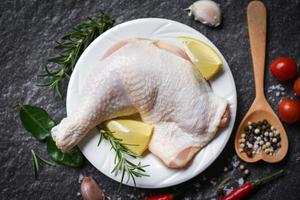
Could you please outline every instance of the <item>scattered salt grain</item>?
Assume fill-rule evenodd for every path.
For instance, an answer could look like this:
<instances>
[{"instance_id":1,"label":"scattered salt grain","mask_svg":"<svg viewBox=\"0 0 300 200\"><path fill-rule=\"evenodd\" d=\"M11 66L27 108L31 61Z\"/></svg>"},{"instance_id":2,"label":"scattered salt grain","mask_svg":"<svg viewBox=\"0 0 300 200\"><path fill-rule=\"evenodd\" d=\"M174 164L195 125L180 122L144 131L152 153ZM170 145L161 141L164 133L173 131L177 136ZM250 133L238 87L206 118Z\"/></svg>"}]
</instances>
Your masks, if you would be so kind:
<instances>
[{"instance_id":1,"label":"scattered salt grain","mask_svg":"<svg viewBox=\"0 0 300 200\"><path fill-rule=\"evenodd\" d=\"M271 101L275 101L274 95L275 96L277 97L285 95L285 88L280 84L276 84L278 85L272 85L268 88L267 92L270 93L271 97L269 97L270 102Z\"/></svg>"},{"instance_id":2,"label":"scattered salt grain","mask_svg":"<svg viewBox=\"0 0 300 200\"><path fill-rule=\"evenodd\" d=\"M228 188L226 185L224 188L225 195L226 195L232 192L233 191L233 187Z\"/></svg>"},{"instance_id":3,"label":"scattered salt grain","mask_svg":"<svg viewBox=\"0 0 300 200\"><path fill-rule=\"evenodd\" d=\"M235 168L239 166L240 162L237 157L238 156L234 155L231 162L232 166L236 167Z\"/></svg>"},{"instance_id":4,"label":"scattered salt grain","mask_svg":"<svg viewBox=\"0 0 300 200\"><path fill-rule=\"evenodd\" d=\"M211 179L210 182L213 186L216 186L217 184L218 183L214 180L216 179Z\"/></svg>"},{"instance_id":5,"label":"scattered salt grain","mask_svg":"<svg viewBox=\"0 0 300 200\"><path fill-rule=\"evenodd\" d=\"M204 174L201 178L202 181L206 181L207 179L207 178Z\"/></svg>"},{"instance_id":6,"label":"scattered salt grain","mask_svg":"<svg viewBox=\"0 0 300 200\"><path fill-rule=\"evenodd\" d=\"M80 172L78 179L78 183L81 183L84 177Z\"/></svg>"},{"instance_id":7,"label":"scattered salt grain","mask_svg":"<svg viewBox=\"0 0 300 200\"><path fill-rule=\"evenodd\" d=\"M77 196L81 196L81 193L79 192L77 192Z\"/></svg>"},{"instance_id":8,"label":"scattered salt grain","mask_svg":"<svg viewBox=\"0 0 300 200\"><path fill-rule=\"evenodd\" d=\"M244 183L244 178L239 178L238 181L239 186L243 185Z\"/></svg>"},{"instance_id":9,"label":"scattered salt grain","mask_svg":"<svg viewBox=\"0 0 300 200\"><path fill-rule=\"evenodd\" d=\"M201 184L199 183L194 183L194 185L193 183L194 187L199 188L201 187Z\"/></svg>"},{"instance_id":10,"label":"scattered salt grain","mask_svg":"<svg viewBox=\"0 0 300 200\"><path fill-rule=\"evenodd\" d=\"M132 194L128 194L127 196L131 199L134 199L136 197Z\"/></svg>"}]
</instances>

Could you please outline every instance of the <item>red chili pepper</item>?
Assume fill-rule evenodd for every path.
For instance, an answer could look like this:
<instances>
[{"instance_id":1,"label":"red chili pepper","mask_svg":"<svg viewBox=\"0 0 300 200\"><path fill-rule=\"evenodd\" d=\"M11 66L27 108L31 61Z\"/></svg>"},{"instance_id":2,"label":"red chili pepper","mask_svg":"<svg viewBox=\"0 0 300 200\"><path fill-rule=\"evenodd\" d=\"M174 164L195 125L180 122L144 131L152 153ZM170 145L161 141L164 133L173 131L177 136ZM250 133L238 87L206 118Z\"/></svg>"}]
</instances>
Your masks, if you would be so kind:
<instances>
[{"instance_id":1,"label":"red chili pepper","mask_svg":"<svg viewBox=\"0 0 300 200\"><path fill-rule=\"evenodd\" d=\"M184 194L187 190L189 188L185 187L184 187L179 190L176 191L178 192L173 193L158 195L142 199L145 200L181 200Z\"/></svg>"},{"instance_id":2,"label":"red chili pepper","mask_svg":"<svg viewBox=\"0 0 300 200\"><path fill-rule=\"evenodd\" d=\"M164 195L159 195L147 198L143 199L146 200L176 200L174 199L172 194L166 194Z\"/></svg>"},{"instance_id":3,"label":"red chili pepper","mask_svg":"<svg viewBox=\"0 0 300 200\"><path fill-rule=\"evenodd\" d=\"M263 184L270 181L279 176L283 174L284 170L281 170L269 176L259 179L249 183L246 183L238 188L234 190L230 193L229 194L222 197L221 200L240 200L252 193L254 190L254 189Z\"/></svg>"}]
</instances>

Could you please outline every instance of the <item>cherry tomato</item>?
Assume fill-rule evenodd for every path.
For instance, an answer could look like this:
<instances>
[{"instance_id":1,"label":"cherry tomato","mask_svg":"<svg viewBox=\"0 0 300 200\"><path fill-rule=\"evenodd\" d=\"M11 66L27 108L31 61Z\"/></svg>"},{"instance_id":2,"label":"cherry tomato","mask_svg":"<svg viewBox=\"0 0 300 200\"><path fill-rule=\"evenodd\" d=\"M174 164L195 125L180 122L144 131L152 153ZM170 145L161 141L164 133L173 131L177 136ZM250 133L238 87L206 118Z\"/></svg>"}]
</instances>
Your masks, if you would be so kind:
<instances>
[{"instance_id":1,"label":"cherry tomato","mask_svg":"<svg viewBox=\"0 0 300 200\"><path fill-rule=\"evenodd\" d=\"M279 80L284 81L294 78L297 72L297 67L296 62L292 59L288 57L279 57L272 61L271 65L270 66L272 74Z\"/></svg>"},{"instance_id":2,"label":"cherry tomato","mask_svg":"<svg viewBox=\"0 0 300 200\"><path fill-rule=\"evenodd\" d=\"M295 92L299 97L300 95L300 77L298 77L295 82L293 87Z\"/></svg>"},{"instance_id":3,"label":"cherry tomato","mask_svg":"<svg viewBox=\"0 0 300 200\"><path fill-rule=\"evenodd\" d=\"M278 106L279 110L279 115L282 120L287 123L293 123L299 120L300 118L300 103L293 99L283 99L279 104Z\"/></svg>"}]
</instances>

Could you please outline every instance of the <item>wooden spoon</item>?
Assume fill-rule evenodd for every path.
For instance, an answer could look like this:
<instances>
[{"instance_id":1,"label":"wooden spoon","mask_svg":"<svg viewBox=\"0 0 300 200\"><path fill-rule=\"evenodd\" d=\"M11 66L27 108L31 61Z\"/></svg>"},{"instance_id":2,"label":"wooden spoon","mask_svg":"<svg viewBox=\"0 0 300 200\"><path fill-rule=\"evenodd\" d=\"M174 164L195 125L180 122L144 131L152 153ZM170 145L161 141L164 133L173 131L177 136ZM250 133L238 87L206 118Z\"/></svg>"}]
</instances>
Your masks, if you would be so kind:
<instances>
[{"instance_id":1,"label":"wooden spoon","mask_svg":"<svg viewBox=\"0 0 300 200\"><path fill-rule=\"evenodd\" d=\"M255 162L261 160L271 163L279 162L286 156L288 149L288 138L283 126L277 116L268 103L264 94L264 75L265 61L266 39L266 30L267 18L266 9L264 5L261 1L252 1L248 4L247 13L248 27L253 66L255 82L256 97L252 105L240 124L235 138L235 149L239 157L243 160L247 162ZM265 119L273 126L279 131L281 139L281 148L278 149L278 152L272 155L269 155L262 150L257 154L252 157L248 157L245 152L239 152L239 139L240 139L245 127L248 126L247 122L256 122L260 121Z\"/></svg>"}]
</instances>

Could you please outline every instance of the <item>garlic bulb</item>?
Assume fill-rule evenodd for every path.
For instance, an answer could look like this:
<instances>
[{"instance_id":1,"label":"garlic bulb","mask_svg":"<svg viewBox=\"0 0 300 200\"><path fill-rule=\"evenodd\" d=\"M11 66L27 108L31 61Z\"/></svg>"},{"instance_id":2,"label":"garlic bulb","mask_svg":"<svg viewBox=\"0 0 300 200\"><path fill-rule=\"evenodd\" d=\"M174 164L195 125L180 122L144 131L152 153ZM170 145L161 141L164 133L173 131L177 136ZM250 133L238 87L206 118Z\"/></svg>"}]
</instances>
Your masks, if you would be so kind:
<instances>
[{"instance_id":1,"label":"garlic bulb","mask_svg":"<svg viewBox=\"0 0 300 200\"><path fill-rule=\"evenodd\" d=\"M89 177L84 177L82 182L81 185L81 194L84 200L103 200L105 199L104 194L101 189L98 185L93 178Z\"/></svg>"},{"instance_id":2,"label":"garlic bulb","mask_svg":"<svg viewBox=\"0 0 300 200\"><path fill-rule=\"evenodd\" d=\"M211 0L200 0L195 2L188 8L190 17L192 15L193 15L195 20L198 21L199 21L204 24L209 26L216 27L221 24L221 10L218 4Z\"/></svg>"}]
</instances>

